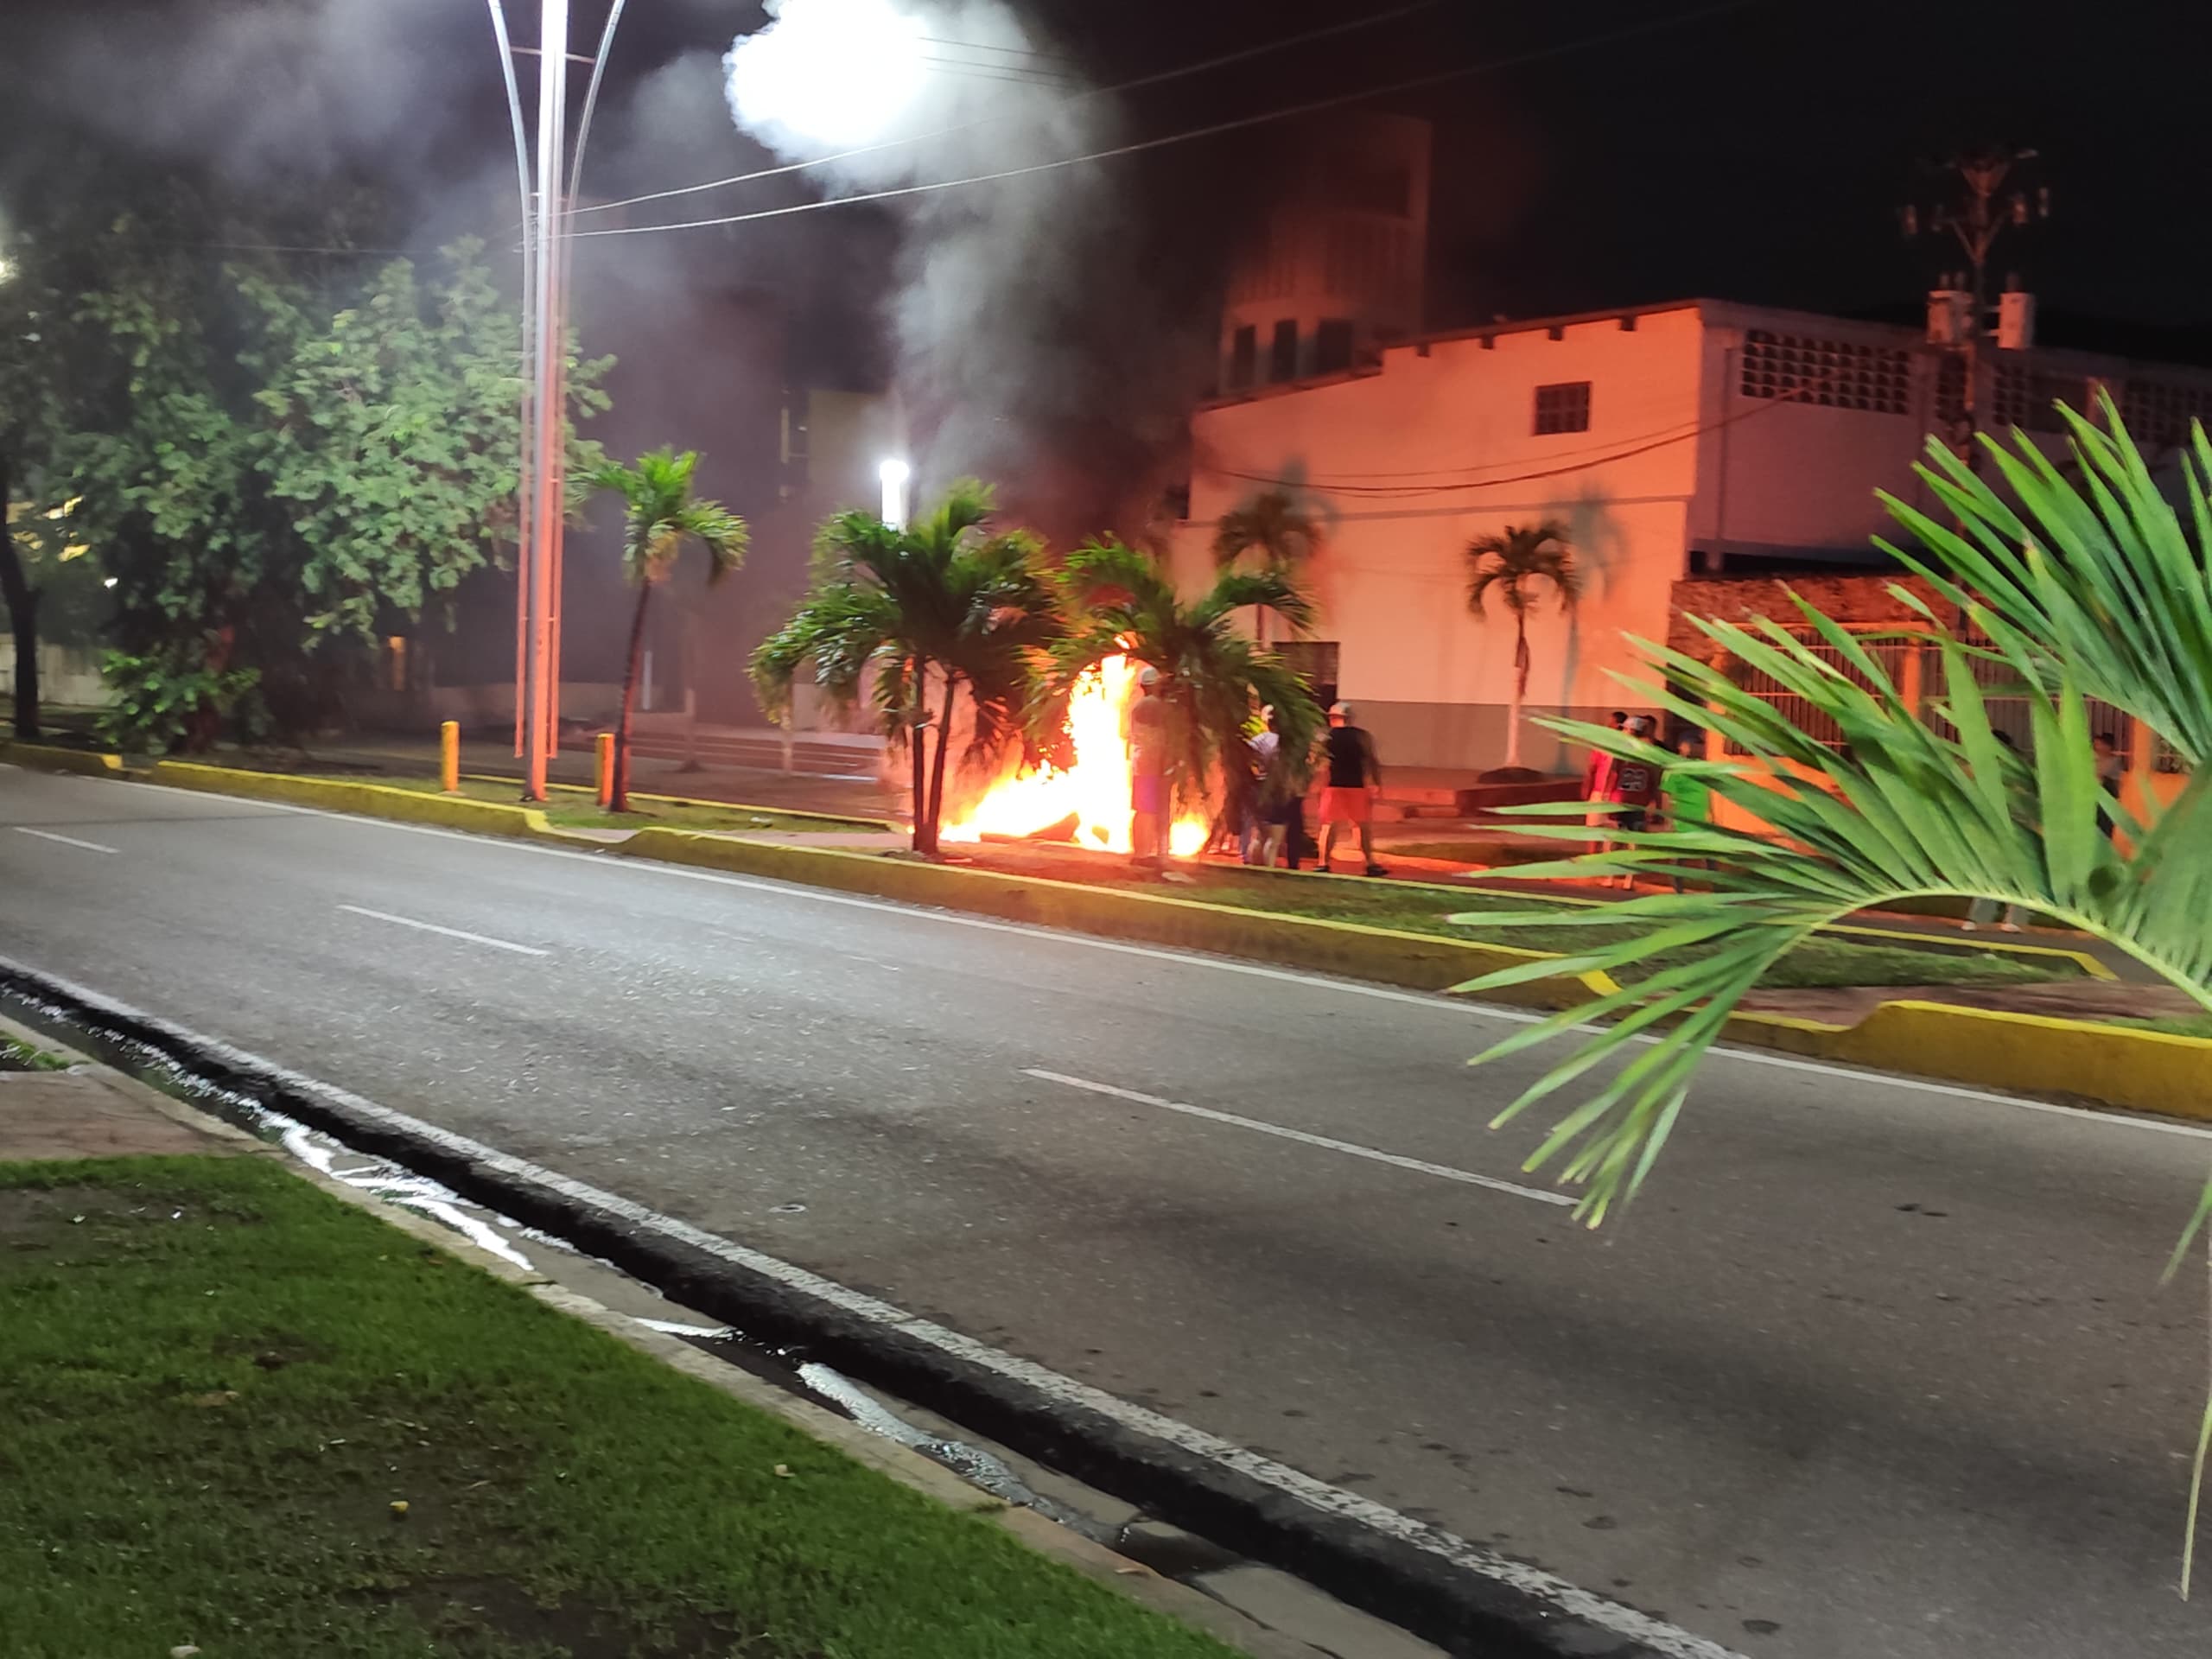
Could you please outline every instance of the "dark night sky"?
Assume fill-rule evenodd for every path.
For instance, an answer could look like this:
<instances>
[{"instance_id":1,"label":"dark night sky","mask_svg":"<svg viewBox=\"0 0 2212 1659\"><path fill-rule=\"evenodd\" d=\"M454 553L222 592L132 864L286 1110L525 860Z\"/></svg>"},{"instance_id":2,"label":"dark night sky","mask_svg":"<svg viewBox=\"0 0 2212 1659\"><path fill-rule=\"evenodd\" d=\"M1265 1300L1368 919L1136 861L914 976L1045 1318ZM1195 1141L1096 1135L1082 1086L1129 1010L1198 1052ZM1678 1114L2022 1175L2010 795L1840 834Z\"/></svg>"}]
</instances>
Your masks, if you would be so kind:
<instances>
[{"instance_id":1,"label":"dark night sky","mask_svg":"<svg viewBox=\"0 0 2212 1659\"><path fill-rule=\"evenodd\" d=\"M1936 263L1934 249L1902 245L1892 219L1916 157L1988 137L2039 146L2057 213L2018 257L2048 308L2178 327L2205 321L2191 186L2207 158L2196 55L2145 0L2099 9L1967 6L1953 0L1862 0L1847 8L1765 0L1662 34L1582 49L1384 101L1438 123L1432 321L1442 325L1705 293L1846 310L1912 302ZM1602 37L1629 22L1694 9L1691 0L1547 5L1444 0L1413 16L1136 97L1123 118L1136 137L1442 68ZM51 55L58 39L106 60L114 97L65 77L66 101L130 143L160 129L160 105L177 95L164 60L200 45L205 21L287 11L346 12L340 0L143 4L111 0L0 0L8 161L67 136L54 118ZM1027 0L1017 5L1099 80L1145 73L1351 16L1340 0ZM503 136L482 8L467 0L353 0L353 4L423 20L404 41L436 57L430 118L407 121L411 144L377 133L354 162L400 161L416 181L499 167ZM715 120L709 91L679 140L622 155L620 99L687 50L715 53L760 13L738 0L633 0L618 48L616 98L597 181L615 187L667 185L747 163L750 146ZM1219 251L1205 228L1265 190L1272 128L1111 163L1189 264L1207 265ZM850 237L863 262L881 231L867 209L842 209L752 238L811 253ZM278 144L279 165L330 156L330 146ZM236 82L241 101L270 77L266 62ZM601 8L579 0L580 41ZM302 107L329 115L327 89ZM219 118L200 111L194 142Z\"/></svg>"},{"instance_id":2,"label":"dark night sky","mask_svg":"<svg viewBox=\"0 0 2212 1659\"><path fill-rule=\"evenodd\" d=\"M1765 0L1668 33L1588 48L1384 101L1439 124L1432 310L1439 323L1580 309L1700 292L1843 310L1910 301L1926 285L1934 251L1900 245L1892 220L1916 157L1986 137L2040 146L2058 213L2020 258L2047 307L2163 326L2204 323L2194 189L2208 156L2199 51L2143 0L2098 9L1962 5L1956 0L1859 0L1849 8ZM1125 118L1135 136L1599 35L1633 21L1692 9L1692 0L1571 4L1443 0L1412 16L1138 96ZM126 138L139 107L168 92L161 62L199 18L286 10L285 0L132 7L111 0L0 0L0 60L11 86L0 102L9 162L44 142L67 142L41 97L55 22L107 52L134 119L107 119ZM1101 80L1146 73L1351 16L1338 0L1029 0L1019 5ZM439 18L417 42L482 74L442 71L434 151L404 155L413 173L465 173L476 151L502 143L483 9L467 0L359 0ZM1114 164L1166 218L1201 213L1205 200L1247 196L1264 174L1269 127ZM716 51L760 12L735 0L634 0L617 52L617 95L688 48ZM620 183L682 182L715 150L742 167L747 144L722 128L645 159L620 156ZM260 101L252 74L233 93L244 107ZM162 20L150 33L127 25L151 10ZM580 0L580 39L600 6Z\"/></svg>"}]
</instances>

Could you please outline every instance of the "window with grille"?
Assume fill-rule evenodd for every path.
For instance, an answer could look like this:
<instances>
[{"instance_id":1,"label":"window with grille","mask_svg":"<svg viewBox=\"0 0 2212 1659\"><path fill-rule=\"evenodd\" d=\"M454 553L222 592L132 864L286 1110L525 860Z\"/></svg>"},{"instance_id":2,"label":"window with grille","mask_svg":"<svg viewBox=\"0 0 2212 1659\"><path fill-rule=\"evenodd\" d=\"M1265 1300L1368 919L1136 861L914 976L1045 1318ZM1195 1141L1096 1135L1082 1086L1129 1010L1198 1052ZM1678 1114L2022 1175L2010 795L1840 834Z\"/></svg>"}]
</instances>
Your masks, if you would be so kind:
<instances>
[{"instance_id":1,"label":"window with grille","mask_svg":"<svg viewBox=\"0 0 2212 1659\"><path fill-rule=\"evenodd\" d=\"M1539 435L1589 430L1592 382L1582 381L1537 386L1535 395L1534 433Z\"/></svg>"},{"instance_id":2,"label":"window with grille","mask_svg":"<svg viewBox=\"0 0 2212 1659\"><path fill-rule=\"evenodd\" d=\"M2056 406L2062 402L2080 412L2088 408L2088 385L2082 378L2037 372L2018 362L1999 362L1995 373L1992 396L1992 423L1999 429L2018 429L2032 432L2058 433L2068 429Z\"/></svg>"},{"instance_id":3,"label":"window with grille","mask_svg":"<svg viewBox=\"0 0 2212 1659\"><path fill-rule=\"evenodd\" d=\"M1317 696L1325 701L1335 698L1338 683L1340 643L1332 641L1293 640L1278 643L1272 647L1287 669L1302 678Z\"/></svg>"},{"instance_id":4,"label":"window with grille","mask_svg":"<svg viewBox=\"0 0 2212 1659\"><path fill-rule=\"evenodd\" d=\"M1788 399L1821 406L1899 415L1910 413L1910 355L1906 350L1753 330L1747 334L1743 351L1740 391L1745 397Z\"/></svg>"},{"instance_id":5,"label":"window with grille","mask_svg":"<svg viewBox=\"0 0 2212 1659\"><path fill-rule=\"evenodd\" d=\"M2124 424L2139 445L2155 447L2177 446L2190 442L2191 421L2199 420L2212 425L2212 386L2131 380L2122 387L2118 399Z\"/></svg>"}]
</instances>

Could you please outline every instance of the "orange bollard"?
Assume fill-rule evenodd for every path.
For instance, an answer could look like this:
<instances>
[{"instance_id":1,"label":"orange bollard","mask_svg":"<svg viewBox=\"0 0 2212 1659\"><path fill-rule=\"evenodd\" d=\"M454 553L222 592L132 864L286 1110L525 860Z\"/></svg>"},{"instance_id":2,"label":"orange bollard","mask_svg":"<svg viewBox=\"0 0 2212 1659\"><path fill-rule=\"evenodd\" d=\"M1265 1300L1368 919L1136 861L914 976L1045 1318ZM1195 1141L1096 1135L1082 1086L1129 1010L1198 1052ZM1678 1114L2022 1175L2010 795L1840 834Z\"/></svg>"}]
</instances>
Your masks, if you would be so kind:
<instances>
[{"instance_id":1,"label":"orange bollard","mask_svg":"<svg viewBox=\"0 0 2212 1659\"><path fill-rule=\"evenodd\" d=\"M457 721L447 721L441 725L441 770L442 789L448 794L459 794L459 727Z\"/></svg>"},{"instance_id":2,"label":"orange bollard","mask_svg":"<svg viewBox=\"0 0 2212 1659\"><path fill-rule=\"evenodd\" d=\"M613 758L614 734L603 731L595 736L597 801L603 809L612 804L614 773Z\"/></svg>"}]
</instances>

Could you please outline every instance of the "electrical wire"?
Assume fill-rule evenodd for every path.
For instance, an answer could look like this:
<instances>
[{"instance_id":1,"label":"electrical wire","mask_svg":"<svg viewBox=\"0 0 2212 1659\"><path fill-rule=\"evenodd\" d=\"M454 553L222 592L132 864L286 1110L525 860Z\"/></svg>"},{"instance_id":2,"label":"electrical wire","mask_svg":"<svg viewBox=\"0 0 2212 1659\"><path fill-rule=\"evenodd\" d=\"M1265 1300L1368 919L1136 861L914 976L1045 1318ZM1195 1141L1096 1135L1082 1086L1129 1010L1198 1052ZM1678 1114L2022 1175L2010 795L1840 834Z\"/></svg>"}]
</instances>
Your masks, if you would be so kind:
<instances>
[{"instance_id":1,"label":"electrical wire","mask_svg":"<svg viewBox=\"0 0 2212 1659\"><path fill-rule=\"evenodd\" d=\"M1279 486L1308 488L1321 493L1376 499L1408 499L1465 491L1478 491L1563 476L1599 467L1696 438L1819 393L1837 376L1829 376L1760 402L1758 405L1682 431L1669 431L1646 438L1626 441L1630 447L1613 450L1590 460L1506 476L1431 486L1323 483L1314 480L1268 474L1202 463L1200 469L1215 475Z\"/></svg>"},{"instance_id":2,"label":"electrical wire","mask_svg":"<svg viewBox=\"0 0 2212 1659\"><path fill-rule=\"evenodd\" d=\"M1408 3L1367 16L1341 22L1168 70L1072 94L1063 107L1096 99L1134 91L1220 68L1289 48L1377 25L1436 5L1440 0L1412 0ZM579 212L601 212L789 175L847 160L962 133L1010 118L1009 111L920 133L859 146L818 157L696 184L593 205Z\"/></svg>"},{"instance_id":3,"label":"electrical wire","mask_svg":"<svg viewBox=\"0 0 2212 1659\"><path fill-rule=\"evenodd\" d=\"M711 218L670 223L572 232L577 237L625 236L733 226L866 202L895 200L974 185L1002 181L1093 162L1114 159L1380 97L1513 67L1656 34L1718 16L1770 3L1772 0L1720 0L1718 3L1575 41L1299 104L1184 131L1083 154L988 172ZM770 172L794 172L804 162ZM671 190L661 196L685 194Z\"/></svg>"}]
</instances>

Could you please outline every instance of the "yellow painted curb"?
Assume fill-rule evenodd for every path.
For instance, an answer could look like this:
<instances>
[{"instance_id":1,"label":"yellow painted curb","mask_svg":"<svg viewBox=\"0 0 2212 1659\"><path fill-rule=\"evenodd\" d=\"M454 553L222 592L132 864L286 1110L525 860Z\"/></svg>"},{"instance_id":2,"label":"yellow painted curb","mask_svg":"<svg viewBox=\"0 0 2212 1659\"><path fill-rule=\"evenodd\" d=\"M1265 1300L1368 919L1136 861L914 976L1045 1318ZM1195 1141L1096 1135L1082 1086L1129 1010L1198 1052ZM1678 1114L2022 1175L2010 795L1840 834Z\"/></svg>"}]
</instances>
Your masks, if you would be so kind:
<instances>
[{"instance_id":1,"label":"yellow painted curb","mask_svg":"<svg viewBox=\"0 0 2212 1659\"><path fill-rule=\"evenodd\" d=\"M295 804L397 821L423 823L482 834L600 846L596 841L567 836L550 825L542 811L518 804L490 803L383 785L164 760L150 772L151 782L188 790Z\"/></svg>"},{"instance_id":2,"label":"yellow painted curb","mask_svg":"<svg viewBox=\"0 0 2212 1659\"><path fill-rule=\"evenodd\" d=\"M798 882L901 902L940 906L1026 924L1090 932L1357 977L1414 989L1443 990L1472 977L1522 963L1551 959L1551 954L1313 918L1294 918L1214 904L844 850L766 842L653 826L641 830L614 849L625 855ZM1547 1007L1567 1007L1614 988L1604 976L1547 977L1498 994L1499 999Z\"/></svg>"},{"instance_id":3,"label":"yellow painted curb","mask_svg":"<svg viewBox=\"0 0 2212 1659\"><path fill-rule=\"evenodd\" d=\"M2212 1039L2007 1011L1986 1010L1920 1001L1885 1002L1831 1040L1827 1058L1992 1088L2069 1095L2175 1116L2212 1121Z\"/></svg>"},{"instance_id":4,"label":"yellow painted curb","mask_svg":"<svg viewBox=\"0 0 2212 1659\"><path fill-rule=\"evenodd\" d=\"M0 760L32 769L94 776L121 776L124 771L120 755L10 741L0 745Z\"/></svg>"}]
</instances>

